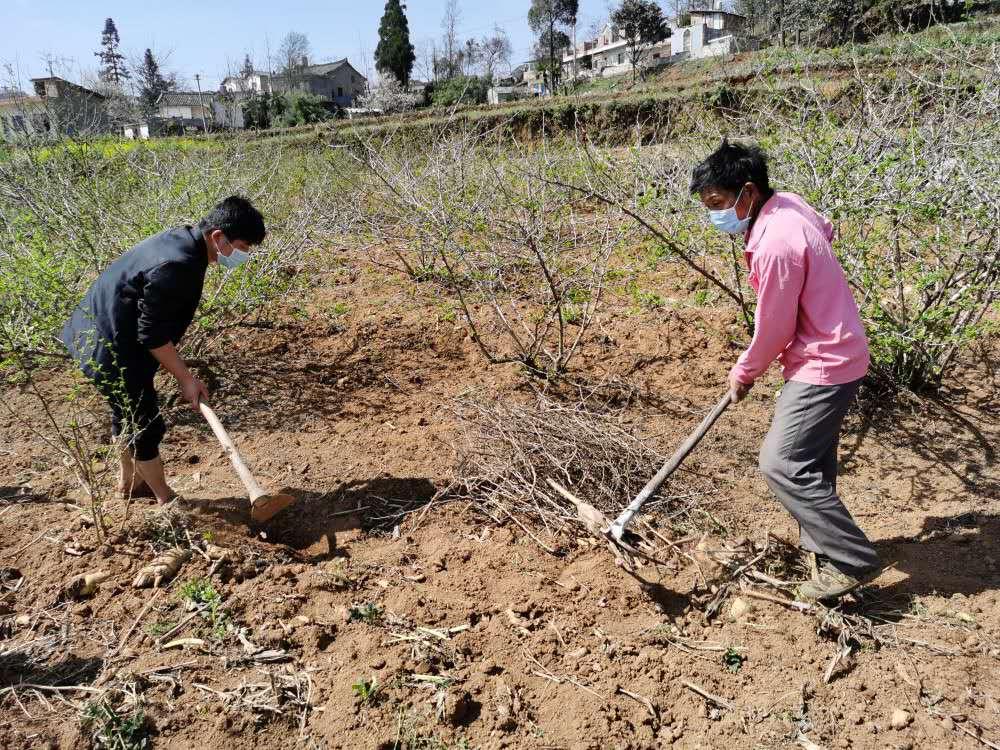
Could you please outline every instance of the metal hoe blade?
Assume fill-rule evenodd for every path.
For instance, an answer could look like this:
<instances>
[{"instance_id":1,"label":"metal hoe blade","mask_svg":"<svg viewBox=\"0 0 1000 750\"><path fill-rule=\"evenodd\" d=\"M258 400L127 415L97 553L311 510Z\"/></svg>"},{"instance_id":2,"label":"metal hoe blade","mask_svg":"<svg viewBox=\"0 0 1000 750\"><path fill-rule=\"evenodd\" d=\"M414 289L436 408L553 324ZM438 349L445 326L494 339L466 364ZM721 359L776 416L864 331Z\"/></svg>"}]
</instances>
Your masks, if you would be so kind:
<instances>
[{"instance_id":1,"label":"metal hoe blade","mask_svg":"<svg viewBox=\"0 0 1000 750\"><path fill-rule=\"evenodd\" d=\"M680 465L687 456L697 445L731 403L731 393L727 392L684 443L663 466L655 476L649 481L632 502L603 532L610 540L633 554L639 553L626 540L627 529L636 515L667 479Z\"/></svg>"}]
</instances>

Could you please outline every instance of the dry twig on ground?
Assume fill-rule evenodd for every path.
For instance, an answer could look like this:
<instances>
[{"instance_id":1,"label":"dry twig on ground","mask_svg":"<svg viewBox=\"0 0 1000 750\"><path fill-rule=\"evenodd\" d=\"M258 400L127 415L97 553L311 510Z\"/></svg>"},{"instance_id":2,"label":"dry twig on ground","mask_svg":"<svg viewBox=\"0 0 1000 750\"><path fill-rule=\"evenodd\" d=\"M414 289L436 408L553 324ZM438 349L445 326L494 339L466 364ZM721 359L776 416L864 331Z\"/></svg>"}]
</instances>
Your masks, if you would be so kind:
<instances>
[{"instance_id":1,"label":"dry twig on ground","mask_svg":"<svg viewBox=\"0 0 1000 750\"><path fill-rule=\"evenodd\" d=\"M577 508L547 484L549 478L577 491L600 511L614 517L657 469L661 456L612 414L597 414L579 404L565 405L540 397L535 404L528 406L506 402L487 402L470 399L459 401L456 410L465 430L465 453L452 494L471 501L497 523L510 519L527 521L551 538L567 532L570 523L576 524ZM526 526L521 527L534 536Z\"/></svg>"}]
</instances>

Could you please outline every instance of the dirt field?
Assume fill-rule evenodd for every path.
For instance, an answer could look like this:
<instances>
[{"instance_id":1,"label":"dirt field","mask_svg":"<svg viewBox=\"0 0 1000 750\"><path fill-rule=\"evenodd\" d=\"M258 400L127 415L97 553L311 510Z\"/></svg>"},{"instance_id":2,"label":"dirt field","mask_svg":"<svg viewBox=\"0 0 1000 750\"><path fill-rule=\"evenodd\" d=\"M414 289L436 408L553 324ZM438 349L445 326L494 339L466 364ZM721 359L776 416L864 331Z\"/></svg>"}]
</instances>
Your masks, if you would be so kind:
<instances>
[{"instance_id":1,"label":"dirt field","mask_svg":"<svg viewBox=\"0 0 1000 750\"><path fill-rule=\"evenodd\" d=\"M346 260L345 270L327 278L307 305L312 317L234 331L207 372L218 411L266 486L292 488L298 505L261 529L250 529L240 487L206 426L178 405L168 407L167 473L185 498L190 534L231 551L220 565L195 555L160 594L132 588L131 580L154 554L137 529L150 504L134 506L128 532L93 550L70 473L25 426L0 416L0 648L40 638L39 659L0 660L0 696L0 748L87 747L79 708L108 687L139 695L154 747L491 748L967 748L1000 746L1000 417L995 347L984 346L942 401L907 405L871 421L853 416L842 443L842 495L891 568L844 611L863 615L893 638L891 645L865 640L827 674L839 647L836 636L818 631L819 617L735 592L750 610L731 618L729 602L707 622L697 571L681 556L668 568L640 572L659 585L646 594L603 547L570 536L553 556L513 522L498 527L464 503L425 504L455 476L462 441L452 399L470 393L529 402L533 394L513 368L488 368L458 323L442 319L434 290L386 280L359 260ZM729 312L683 304L636 312L625 298L615 299L585 349L576 374L592 383L614 378L632 388L626 416L667 455L720 395L739 329ZM767 532L794 542L795 528L755 471L756 450L767 428L778 377L774 370L743 405L728 412L666 490L725 540L765 540ZM221 599L217 620L198 616L172 634L186 614L179 590L197 578L209 579ZM90 600L59 602L60 588L72 574L104 569L111 576ZM166 634L203 641L163 650L156 640ZM321 313L337 301L349 309L337 326ZM389 515L398 507L412 509L394 535ZM121 507L109 509L117 531ZM247 645L231 632L241 625Z\"/></svg>"}]
</instances>

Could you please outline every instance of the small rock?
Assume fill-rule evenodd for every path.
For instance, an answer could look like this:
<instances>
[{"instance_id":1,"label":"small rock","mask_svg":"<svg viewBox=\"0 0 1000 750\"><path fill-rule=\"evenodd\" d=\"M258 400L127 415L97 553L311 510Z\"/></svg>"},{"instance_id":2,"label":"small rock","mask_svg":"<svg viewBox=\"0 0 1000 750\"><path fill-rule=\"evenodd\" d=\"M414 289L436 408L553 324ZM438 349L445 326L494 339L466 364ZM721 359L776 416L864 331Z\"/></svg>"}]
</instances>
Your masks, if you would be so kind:
<instances>
[{"instance_id":1,"label":"small rock","mask_svg":"<svg viewBox=\"0 0 1000 750\"><path fill-rule=\"evenodd\" d=\"M583 658L589 654L589 649L584 646L579 648L572 651L566 653L564 658L568 660L578 660Z\"/></svg>"},{"instance_id":2,"label":"small rock","mask_svg":"<svg viewBox=\"0 0 1000 750\"><path fill-rule=\"evenodd\" d=\"M744 598L737 597L732 600L729 610L729 618L731 621L735 622L746 616L752 609L751 605Z\"/></svg>"},{"instance_id":3,"label":"small rock","mask_svg":"<svg viewBox=\"0 0 1000 750\"><path fill-rule=\"evenodd\" d=\"M901 730L907 727L912 722L913 716L908 712L901 709L895 709L892 713L890 719L890 726L894 729Z\"/></svg>"},{"instance_id":4,"label":"small rock","mask_svg":"<svg viewBox=\"0 0 1000 750\"><path fill-rule=\"evenodd\" d=\"M954 731L955 727L955 722L949 717L944 717L941 722L942 728L949 732Z\"/></svg>"},{"instance_id":5,"label":"small rock","mask_svg":"<svg viewBox=\"0 0 1000 750\"><path fill-rule=\"evenodd\" d=\"M383 669L386 665L385 659L379 658L371 661L371 668L377 670Z\"/></svg>"},{"instance_id":6,"label":"small rock","mask_svg":"<svg viewBox=\"0 0 1000 750\"><path fill-rule=\"evenodd\" d=\"M19 627L26 627L30 625L31 621L30 615L25 614L15 617L14 624Z\"/></svg>"}]
</instances>

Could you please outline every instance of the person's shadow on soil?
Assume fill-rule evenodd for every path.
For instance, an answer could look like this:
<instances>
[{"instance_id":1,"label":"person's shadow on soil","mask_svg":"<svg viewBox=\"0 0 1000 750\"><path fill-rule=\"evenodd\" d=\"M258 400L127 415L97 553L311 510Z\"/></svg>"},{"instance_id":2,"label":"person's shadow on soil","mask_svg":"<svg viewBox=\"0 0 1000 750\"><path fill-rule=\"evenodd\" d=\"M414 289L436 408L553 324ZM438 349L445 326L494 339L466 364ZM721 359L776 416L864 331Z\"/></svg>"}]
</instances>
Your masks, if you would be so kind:
<instances>
[{"instance_id":1,"label":"person's shadow on soil","mask_svg":"<svg viewBox=\"0 0 1000 750\"><path fill-rule=\"evenodd\" d=\"M294 488L281 489L296 498L295 502L266 523L252 525L249 515L249 504L246 498L228 498L196 504L198 512L215 517L230 527L249 527L269 543L286 546L298 552L306 559L319 560L346 555L337 545L337 534L359 529L389 528L404 515L425 506L433 499L437 491L433 483L427 478L399 478L384 476L373 479L343 482L332 491L320 493Z\"/></svg>"},{"instance_id":2,"label":"person's shadow on soil","mask_svg":"<svg viewBox=\"0 0 1000 750\"><path fill-rule=\"evenodd\" d=\"M915 597L933 593L945 596L955 594L974 595L984 591L1000 589L1000 515L970 512L950 517L929 517L925 519L921 532L912 537L900 537L879 541L874 544L884 564L907 574L906 579L885 589L885 593L911 599Z\"/></svg>"}]
</instances>

